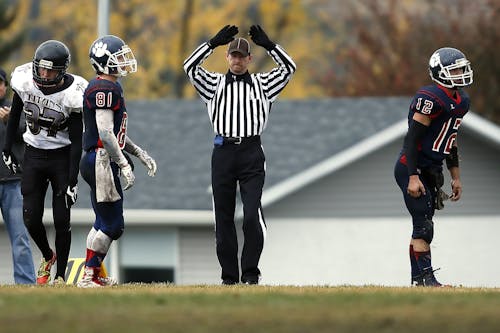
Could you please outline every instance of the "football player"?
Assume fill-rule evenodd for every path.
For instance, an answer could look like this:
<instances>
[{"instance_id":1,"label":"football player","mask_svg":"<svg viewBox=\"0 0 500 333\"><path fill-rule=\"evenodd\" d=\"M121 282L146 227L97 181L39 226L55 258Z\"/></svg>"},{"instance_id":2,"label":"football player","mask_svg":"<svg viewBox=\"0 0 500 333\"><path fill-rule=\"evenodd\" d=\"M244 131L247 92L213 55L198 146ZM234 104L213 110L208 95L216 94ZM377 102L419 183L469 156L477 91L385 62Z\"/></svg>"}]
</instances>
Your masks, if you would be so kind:
<instances>
[{"instance_id":1,"label":"football player","mask_svg":"<svg viewBox=\"0 0 500 333\"><path fill-rule=\"evenodd\" d=\"M70 207L75 203L77 196L77 182L82 146L82 95L88 82L81 77L66 72L70 62L70 53L65 44L56 40L48 40L39 45L35 52L32 62L19 66L12 73L11 85L14 93L11 112L7 127L6 140L3 149L3 159L8 168L15 174L19 167L18 160L11 150L18 126L21 113L25 113L27 129L23 136L26 146L23 165L23 174L21 188L23 196L23 214L24 222L32 238L42 253L42 259L37 275L37 284L47 284L51 281L50 271L57 258L57 267L54 283L63 283L71 244ZM44 209L44 201L49 182L52 188L52 203L55 232L55 253L50 247L42 220Z\"/></svg>"},{"instance_id":2,"label":"football player","mask_svg":"<svg viewBox=\"0 0 500 333\"><path fill-rule=\"evenodd\" d=\"M123 190L129 189L134 183L133 164L123 150L137 157L147 167L149 176L154 176L157 168L156 163L145 151L131 141L127 134L127 126L128 118L123 95L123 91L118 79L137 70L137 62L131 49L126 45L122 39L112 35L106 35L95 40L92 44L89 51L90 61L98 76L91 80L84 94L84 116L85 130L83 144L85 152L80 163L82 177L89 185L91 189L91 201L96 217L95 221L87 237L86 263L82 279L76 285L83 288L107 286L117 284L116 280L109 277L101 277L100 272L101 264L105 257L113 240L117 240L122 235L124 228L122 187L119 176L121 174L124 180Z\"/></svg>"},{"instance_id":3,"label":"football player","mask_svg":"<svg viewBox=\"0 0 500 333\"><path fill-rule=\"evenodd\" d=\"M460 199L462 192L459 168L459 158L457 142L457 134L463 118L470 108L469 96L461 89L473 83L473 73L469 61L461 51L450 47L444 47L435 51L429 59L429 73L435 84L423 87L415 95L410 106L408 118L409 128L404 141L404 145L395 166L395 178L402 191L405 203L414 224L409 249L411 268L411 284L418 286L443 286L435 277L431 261L430 244L434 237L433 218L436 209L442 209L444 200L456 201ZM442 161L445 160L451 179L451 195L447 195L441 188L444 182Z\"/></svg>"}]
</instances>

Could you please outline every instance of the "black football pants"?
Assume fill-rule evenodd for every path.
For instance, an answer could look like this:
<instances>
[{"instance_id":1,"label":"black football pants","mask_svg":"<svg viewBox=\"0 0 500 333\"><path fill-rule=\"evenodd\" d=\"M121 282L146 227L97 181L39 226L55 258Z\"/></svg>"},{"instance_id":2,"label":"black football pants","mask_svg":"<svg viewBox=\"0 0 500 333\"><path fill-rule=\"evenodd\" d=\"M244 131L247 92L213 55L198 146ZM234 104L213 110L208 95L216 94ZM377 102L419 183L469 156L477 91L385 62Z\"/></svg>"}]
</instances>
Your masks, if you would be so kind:
<instances>
[{"instance_id":1,"label":"black football pants","mask_svg":"<svg viewBox=\"0 0 500 333\"><path fill-rule=\"evenodd\" d=\"M235 144L225 144L214 147L212 158L212 185L216 226L216 244L217 256L222 269L221 279L235 282L239 282L238 243L234 219L235 211L237 183L239 184L244 216L243 223L244 244L241 257L241 281L257 279L260 274L258 265L263 247L266 229L261 207L261 199L265 176L265 157L259 140L247 143Z\"/></svg>"},{"instance_id":2,"label":"black football pants","mask_svg":"<svg viewBox=\"0 0 500 333\"><path fill-rule=\"evenodd\" d=\"M24 157L21 189L23 196L23 216L25 225L32 238L42 253L43 257L48 261L52 256L52 251L47 238L46 231L42 221L45 197L50 182L53 194L52 199L53 217L55 232L55 251L57 255L57 271L56 275L64 278L70 249L71 240L70 209L66 207L65 195L69 180L69 159L70 147L68 146L59 149L45 150L27 146Z\"/></svg>"}]
</instances>

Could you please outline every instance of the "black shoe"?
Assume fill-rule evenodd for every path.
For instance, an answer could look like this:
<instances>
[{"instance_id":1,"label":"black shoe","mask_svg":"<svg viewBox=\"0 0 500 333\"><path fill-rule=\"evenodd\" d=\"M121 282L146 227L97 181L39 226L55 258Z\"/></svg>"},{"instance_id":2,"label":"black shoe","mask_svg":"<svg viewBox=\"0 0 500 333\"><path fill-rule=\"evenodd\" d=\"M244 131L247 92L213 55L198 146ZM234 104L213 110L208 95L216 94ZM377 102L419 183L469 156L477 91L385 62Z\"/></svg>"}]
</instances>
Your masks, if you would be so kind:
<instances>
[{"instance_id":1,"label":"black shoe","mask_svg":"<svg viewBox=\"0 0 500 333\"><path fill-rule=\"evenodd\" d=\"M248 277L242 278L242 283L248 285L258 285L259 283L259 277L257 276L255 277Z\"/></svg>"},{"instance_id":2,"label":"black shoe","mask_svg":"<svg viewBox=\"0 0 500 333\"><path fill-rule=\"evenodd\" d=\"M414 286L424 286L424 279L422 275L418 275L416 276L412 276L411 279L411 285Z\"/></svg>"},{"instance_id":3,"label":"black shoe","mask_svg":"<svg viewBox=\"0 0 500 333\"><path fill-rule=\"evenodd\" d=\"M238 283L238 282L231 279L225 279L222 281L222 285L234 285Z\"/></svg>"},{"instance_id":4,"label":"black shoe","mask_svg":"<svg viewBox=\"0 0 500 333\"><path fill-rule=\"evenodd\" d=\"M444 285L439 282L436 278L434 274L435 271L439 270L439 268L435 270L430 269L426 271L424 271L422 275L423 279L423 286L428 287L451 287L451 285Z\"/></svg>"}]
</instances>

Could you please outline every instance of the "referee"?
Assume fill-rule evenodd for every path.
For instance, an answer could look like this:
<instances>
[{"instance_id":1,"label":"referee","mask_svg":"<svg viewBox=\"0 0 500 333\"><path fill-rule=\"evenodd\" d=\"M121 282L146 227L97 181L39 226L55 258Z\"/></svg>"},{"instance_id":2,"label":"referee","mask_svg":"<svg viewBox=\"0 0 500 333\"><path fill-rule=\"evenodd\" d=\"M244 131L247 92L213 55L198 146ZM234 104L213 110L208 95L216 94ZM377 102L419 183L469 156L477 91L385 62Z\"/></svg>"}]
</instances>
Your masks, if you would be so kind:
<instances>
[{"instance_id":1,"label":"referee","mask_svg":"<svg viewBox=\"0 0 500 333\"><path fill-rule=\"evenodd\" d=\"M272 104L289 81L297 67L288 54L278 45L271 41L259 25L253 25L248 33L254 43L265 48L278 66L266 73L250 74L247 69L252 59L249 42L243 38L235 38L239 28L227 25L208 41L200 45L184 62L184 69L199 95L206 105L215 134L211 165L213 199L215 215L216 247L218 259L222 269L222 284L230 285L238 283L240 279L238 260L238 243L234 221L237 183L239 184L244 216L243 225L244 243L241 260L241 282L247 284L258 284L260 277L258 265L264 243L266 228L261 205L261 199L265 176L265 158L261 143L260 136L267 124ZM210 72L201 67L202 62L213 53L213 48L230 43L226 54L229 70L226 74Z\"/></svg>"}]
</instances>

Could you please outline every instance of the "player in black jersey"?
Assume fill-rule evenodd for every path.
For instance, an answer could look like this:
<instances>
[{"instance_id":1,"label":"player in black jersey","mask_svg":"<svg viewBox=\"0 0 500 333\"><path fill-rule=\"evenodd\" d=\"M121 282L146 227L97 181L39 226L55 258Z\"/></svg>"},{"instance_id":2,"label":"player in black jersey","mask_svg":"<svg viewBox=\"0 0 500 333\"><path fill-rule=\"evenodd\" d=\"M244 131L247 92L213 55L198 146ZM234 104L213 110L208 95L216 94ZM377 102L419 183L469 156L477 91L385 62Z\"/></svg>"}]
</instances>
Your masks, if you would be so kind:
<instances>
[{"instance_id":1,"label":"player in black jersey","mask_svg":"<svg viewBox=\"0 0 500 333\"><path fill-rule=\"evenodd\" d=\"M17 159L11 150L18 126L21 113L25 112L27 129L23 136L26 146L23 165L23 175L21 188L23 196L23 214L24 222L32 238L42 253L42 259L37 275L37 284L46 284L51 281L50 271L57 258L57 269L54 283L63 283L71 244L70 207L76 202L79 165L82 148L82 112L83 92L87 85L87 81L81 77L66 72L70 62L70 51L61 41L49 40L37 47L32 62L17 67L12 74L11 85L14 93L10 117L8 123L5 144L3 148L3 161L15 174L19 166ZM42 220L44 209L44 199L50 182L53 194L52 199L53 217L56 234L55 241L55 253L50 246Z\"/></svg>"}]
</instances>

